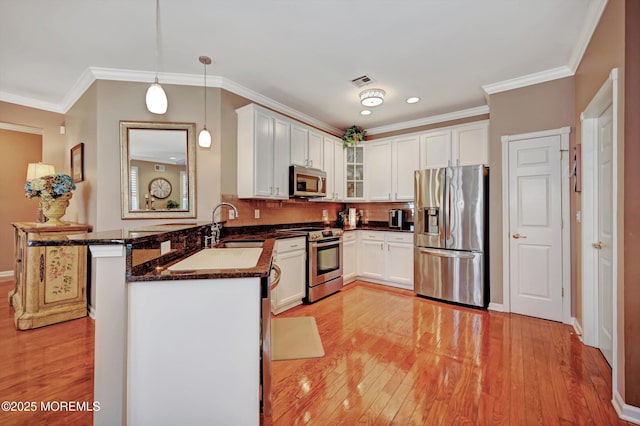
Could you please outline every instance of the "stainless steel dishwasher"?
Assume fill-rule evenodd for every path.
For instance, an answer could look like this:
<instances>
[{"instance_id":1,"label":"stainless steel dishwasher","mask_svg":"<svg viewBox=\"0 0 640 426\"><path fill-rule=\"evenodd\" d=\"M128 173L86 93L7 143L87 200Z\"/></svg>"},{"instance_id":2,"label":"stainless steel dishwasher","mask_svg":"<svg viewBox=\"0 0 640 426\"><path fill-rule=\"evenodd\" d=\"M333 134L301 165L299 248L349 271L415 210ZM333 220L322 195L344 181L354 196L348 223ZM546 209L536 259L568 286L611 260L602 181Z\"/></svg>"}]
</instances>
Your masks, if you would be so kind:
<instances>
[{"instance_id":1,"label":"stainless steel dishwasher","mask_svg":"<svg viewBox=\"0 0 640 426\"><path fill-rule=\"evenodd\" d=\"M261 328L262 332L261 341L262 348L261 379L261 402L263 415L269 418L272 414L271 367L271 292L276 288L280 281L281 274L281 270L278 265L274 263L274 259L272 259L269 277L264 279L262 286L261 311Z\"/></svg>"}]
</instances>

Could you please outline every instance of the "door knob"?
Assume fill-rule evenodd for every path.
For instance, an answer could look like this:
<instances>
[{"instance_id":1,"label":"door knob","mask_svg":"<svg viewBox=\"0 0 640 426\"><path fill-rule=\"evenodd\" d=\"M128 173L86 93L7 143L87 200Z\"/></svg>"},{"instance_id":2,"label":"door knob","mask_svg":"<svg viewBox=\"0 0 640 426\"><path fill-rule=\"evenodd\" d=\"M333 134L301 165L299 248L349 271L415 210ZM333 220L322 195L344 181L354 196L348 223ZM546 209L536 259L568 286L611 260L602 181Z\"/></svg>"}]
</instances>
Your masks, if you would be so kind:
<instances>
[{"instance_id":1,"label":"door knob","mask_svg":"<svg viewBox=\"0 0 640 426\"><path fill-rule=\"evenodd\" d=\"M596 242L598 243L592 243L592 247L599 250L602 249L603 245L604 244L600 241Z\"/></svg>"},{"instance_id":2,"label":"door knob","mask_svg":"<svg viewBox=\"0 0 640 426\"><path fill-rule=\"evenodd\" d=\"M527 236L521 235L518 233L513 234L512 236L514 239L527 238Z\"/></svg>"}]
</instances>

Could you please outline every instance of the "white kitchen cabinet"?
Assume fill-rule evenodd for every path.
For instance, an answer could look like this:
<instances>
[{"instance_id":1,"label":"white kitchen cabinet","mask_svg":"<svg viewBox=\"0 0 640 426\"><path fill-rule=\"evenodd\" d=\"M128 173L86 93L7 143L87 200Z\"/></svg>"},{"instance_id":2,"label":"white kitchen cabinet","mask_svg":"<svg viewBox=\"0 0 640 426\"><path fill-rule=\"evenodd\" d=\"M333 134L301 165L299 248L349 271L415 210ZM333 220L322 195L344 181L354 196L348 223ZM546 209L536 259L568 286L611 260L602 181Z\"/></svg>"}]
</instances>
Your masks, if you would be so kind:
<instances>
[{"instance_id":1,"label":"white kitchen cabinet","mask_svg":"<svg viewBox=\"0 0 640 426\"><path fill-rule=\"evenodd\" d=\"M357 235L356 231L346 231L343 235L343 279L345 285L355 280L357 275Z\"/></svg>"},{"instance_id":2,"label":"white kitchen cabinet","mask_svg":"<svg viewBox=\"0 0 640 426\"><path fill-rule=\"evenodd\" d=\"M391 141L378 142L368 143L365 150L365 184L366 190L365 192L367 201L392 201L392 156Z\"/></svg>"},{"instance_id":3,"label":"white kitchen cabinet","mask_svg":"<svg viewBox=\"0 0 640 426\"><path fill-rule=\"evenodd\" d=\"M457 156L457 165L461 166L482 164L489 165L489 159L488 155L489 151L488 122L481 122L464 125L454 129L452 136L454 149Z\"/></svg>"},{"instance_id":4,"label":"white kitchen cabinet","mask_svg":"<svg viewBox=\"0 0 640 426\"><path fill-rule=\"evenodd\" d=\"M302 125L296 124L292 124L291 133L291 146L290 155L291 163L302 166L323 169L323 135L308 128Z\"/></svg>"},{"instance_id":5,"label":"white kitchen cabinet","mask_svg":"<svg viewBox=\"0 0 640 426\"><path fill-rule=\"evenodd\" d=\"M396 284L397 287L413 290L413 234L396 232L386 232L385 235L386 254L385 259L385 279L390 282Z\"/></svg>"},{"instance_id":6,"label":"white kitchen cabinet","mask_svg":"<svg viewBox=\"0 0 640 426\"><path fill-rule=\"evenodd\" d=\"M305 296L306 274L306 241L305 237L295 237L297 238L280 239L276 240L275 251L276 251L275 262L281 269L281 276L279 284L273 291L271 297L272 313L278 314L300 304Z\"/></svg>"},{"instance_id":7,"label":"white kitchen cabinet","mask_svg":"<svg viewBox=\"0 0 640 426\"><path fill-rule=\"evenodd\" d=\"M433 168L483 164L488 165L489 160L488 155L488 121L482 121L462 125L427 133L420 136L420 145L421 155L420 168Z\"/></svg>"},{"instance_id":8,"label":"white kitchen cabinet","mask_svg":"<svg viewBox=\"0 0 640 426\"><path fill-rule=\"evenodd\" d=\"M281 119L269 110L250 104L237 110L238 120L238 140L237 189L239 198L267 198L284 199L288 198L288 176L290 132L291 126L289 122Z\"/></svg>"},{"instance_id":9,"label":"white kitchen cabinet","mask_svg":"<svg viewBox=\"0 0 640 426\"><path fill-rule=\"evenodd\" d=\"M321 200L325 201L342 201L344 198L344 150L342 146L342 142L332 137L325 136L323 139L323 170L327 173L326 190L327 196Z\"/></svg>"},{"instance_id":10,"label":"white kitchen cabinet","mask_svg":"<svg viewBox=\"0 0 640 426\"><path fill-rule=\"evenodd\" d=\"M392 147L392 181L393 199L396 201L410 201L414 200L414 171L420 169L419 140L419 136L409 136L393 140Z\"/></svg>"},{"instance_id":11,"label":"white kitchen cabinet","mask_svg":"<svg viewBox=\"0 0 640 426\"><path fill-rule=\"evenodd\" d=\"M362 277L383 280L385 279L385 259L386 253L384 249L385 241L384 232L376 231L364 231L359 231L358 251L359 263L360 268L359 273Z\"/></svg>"},{"instance_id":12,"label":"white kitchen cabinet","mask_svg":"<svg viewBox=\"0 0 640 426\"><path fill-rule=\"evenodd\" d=\"M345 178L346 184L346 188L345 199L351 201L364 200L364 146L353 146L345 148L346 153L345 164L345 168L346 174Z\"/></svg>"}]
</instances>

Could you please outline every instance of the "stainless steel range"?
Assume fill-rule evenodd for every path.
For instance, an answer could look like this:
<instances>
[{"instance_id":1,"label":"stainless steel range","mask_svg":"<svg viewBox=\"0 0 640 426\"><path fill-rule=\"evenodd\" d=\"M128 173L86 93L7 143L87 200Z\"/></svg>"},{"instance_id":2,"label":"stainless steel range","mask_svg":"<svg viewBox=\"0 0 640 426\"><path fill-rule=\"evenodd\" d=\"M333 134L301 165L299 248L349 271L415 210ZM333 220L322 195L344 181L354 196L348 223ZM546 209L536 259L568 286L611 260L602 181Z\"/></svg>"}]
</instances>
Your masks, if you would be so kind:
<instances>
[{"instance_id":1,"label":"stainless steel range","mask_svg":"<svg viewBox=\"0 0 640 426\"><path fill-rule=\"evenodd\" d=\"M343 287L343 263L342 240L343 230L339 228L328 228L311 227L307 228L301 228L287 229L282 231L302 234L307 236L307 279L306 302L311 303L338 291Z\"/></svg>"}]
</instances>

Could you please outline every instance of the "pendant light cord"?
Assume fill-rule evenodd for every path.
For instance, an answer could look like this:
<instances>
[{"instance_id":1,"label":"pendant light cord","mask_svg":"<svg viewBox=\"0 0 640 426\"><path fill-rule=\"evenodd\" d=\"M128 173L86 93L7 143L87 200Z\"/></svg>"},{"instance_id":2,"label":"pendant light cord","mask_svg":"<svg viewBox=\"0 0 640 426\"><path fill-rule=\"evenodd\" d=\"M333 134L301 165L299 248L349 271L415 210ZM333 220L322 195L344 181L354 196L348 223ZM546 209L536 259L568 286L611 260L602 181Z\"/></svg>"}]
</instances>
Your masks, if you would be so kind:
<instances>
[{"instance_id":1,"label":"pendant light cord","mask_svg":"<svg viewBox=\"0 0 640 426\"><path fill-rule=\"evenodd\" d=\"M156 31L155 62L155 83L158 83L158 77L159 55L159 0L156 0L156 21L155 23L156 27Z\"/></svg>"},{"instance_id":2,"label":"pendant light cord","mask_svg":"<svg viewBox=\"0 0 640 426\"><path fill-rule=\"evenodd\" d=\"M207 91L206 74L207 62L203 60L204 72L204 129L206 129L207 113Z\"/></svg>"}]
</instances>

